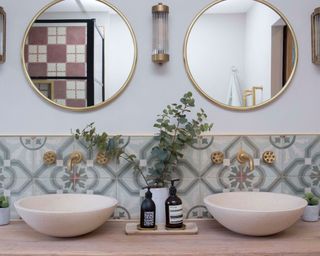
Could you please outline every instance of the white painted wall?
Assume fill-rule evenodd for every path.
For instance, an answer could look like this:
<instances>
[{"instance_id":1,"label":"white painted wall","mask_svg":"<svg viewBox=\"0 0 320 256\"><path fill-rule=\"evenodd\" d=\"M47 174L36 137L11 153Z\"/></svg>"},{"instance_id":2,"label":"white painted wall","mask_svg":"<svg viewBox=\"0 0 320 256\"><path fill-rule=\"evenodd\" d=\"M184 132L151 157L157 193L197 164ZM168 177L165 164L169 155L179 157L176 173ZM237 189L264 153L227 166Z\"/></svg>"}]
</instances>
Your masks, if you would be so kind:
<instances>
[{"instance_id":1,"label":"white painted wall","mask_svg":"<svg viewBox=\"0 0 320 256\"><path fill-rule=\"evenodd\" d=\"M109 16L110 24L107 29L106 33L107 47L106 56L107 62L106 87L107 91L106 96L109 97L115 94L119 89L123 85L127 79L132 67L134 60L134 46L132 38L129 30L125 23L118 14L112 14Z\"/></svg>"},{"instance_id":2,"label":"white painted wall","mask_svg":"<svg viewBox=\"0 0 320 256\"><path fill-rule=\"evenodd\" d=\"M188 49L188 61L190 69L194 78L204 91L213 98L223 103L226 103L230 78L232 73L231 70L233 66L237 68L237 72L240 85L244 82L245 68L244 69L245 49L245 32L246 14L214 14L206 14L199 18L189 36Z\"/></svg>"},{"instance_id":3,"label":"white painted wall","mask_svg":"<svg viewBox=\"0 0 320 256\"><path fill-rule=\"evenodd\" d=\"M246 27L247 28L245 48L246 53L245 64L246 79L244 87L249 89L255 86L261 86L264 88L263 93L263 101L267 100L271 98L271 69L272 47L272 25L276 23L281 17L271 9L260 3L256 3L253 7L251 7L247 14Z\"/></svg>"},{"instance_id":4,"label":"white painted wall","mask_svg":"<svg viewBox=\"0 0 320 256\"><path fill-rule=\"evenodd\" d=\"M300 50L299 63L297 72L290 87L278 100L262 109L244 113L225 110L214 105L197 93L187 76L183 64L182 49L185 34L193 18L203 7L211 2L210 0L193 0L185 1L167 0L166 4L170 5L170 43L171 61L163 66L154 65L151 61L152 41L151 6L158 2L148 0L130 1L124 0L110 1L122 10L131 23L137 36L139 51L139 58L136 73L130 85L119 98L107 107L93 112L83 113L75 113L57 108L40 99L28 85L21 66L20 49L24 32L32 17L50 0L0 0L0 5L4 7L8 15L8 58L6 64L0 66L0 115L1 119L0 134L34 134L38 133L61 134L68 134L71 128L82 127L94 120L99 128L110 132L121 133L151 133L155 131L152 127L156 117L166 104L176 101L185 92L189 90L195 93L197 106L202 107L208 112L209 120L215 123L214 132L218 134L231 133L263 133L320 132L320 120L319 116L320 100L320 67L311 63L311 41L310 16L314 9L319 6L319 0L268 0L283 12L292 24L297 36Z\"/></svg>"}]
</instances>

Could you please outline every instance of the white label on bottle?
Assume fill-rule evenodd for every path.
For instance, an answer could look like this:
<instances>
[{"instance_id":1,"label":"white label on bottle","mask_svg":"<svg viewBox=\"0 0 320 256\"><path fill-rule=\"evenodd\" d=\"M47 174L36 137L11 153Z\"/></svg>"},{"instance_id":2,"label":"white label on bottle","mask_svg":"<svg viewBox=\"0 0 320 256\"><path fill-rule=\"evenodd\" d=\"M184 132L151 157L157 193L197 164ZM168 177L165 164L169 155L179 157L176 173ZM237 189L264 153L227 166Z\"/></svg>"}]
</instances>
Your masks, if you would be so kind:
<instances>
[{"instance_id":1,"label":"white label on bottle","mask_svg":"<svg viewBox=\"0 0 320 256\"><path fill-rule=\"evenodd\" d=\"M150 211L145 211L144 214L144 226L146 227L150 227L154 225L154 212Z\"/></svg>"},{"instance_id":2,"label":"white label on bottle","mask_svg":"<svg viewBox=\"0 0 320 256\"><path fill-rule=\"evenodd\" d=\"M172 206L169 206L169 220L170 224L179 224L183 223L183 209L182 205L176 205Z\"/></svg>"}]
</instances>

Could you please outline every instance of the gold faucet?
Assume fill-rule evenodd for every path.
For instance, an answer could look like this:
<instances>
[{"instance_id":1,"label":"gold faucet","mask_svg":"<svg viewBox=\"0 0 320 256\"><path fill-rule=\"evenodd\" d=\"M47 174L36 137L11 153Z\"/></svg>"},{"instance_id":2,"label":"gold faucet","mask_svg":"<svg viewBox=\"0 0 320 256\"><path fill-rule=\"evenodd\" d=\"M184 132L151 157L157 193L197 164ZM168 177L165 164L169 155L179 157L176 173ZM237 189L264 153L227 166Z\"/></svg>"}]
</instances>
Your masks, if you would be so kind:
<instances>
[{"instance_id":1,"label":"gold faucet","mask_svg":"<svg viewBox=\"0 0 320 256\"><path fill-rule=\"evenodd\" d=\"M74 164L78 164L82 161L83 157L82 153L77 151L72 153L71 152L69 159L67 163L67 169L68 171L72 171Z\"/></svg>"},{"instance_id":2,"label":"gold faucet","mask_svg":"<svg viewBox=\"0 0 320 256\"><path fill-rule=\"evenodd\" d=\"M247 153L241 149L238 153L237 155L237 159L240 164L244 164L245 162L249 162L249 166L251 172L252 171L254 170L254 162L253 157L252 157Z\"/></svg>"}]
</instances>

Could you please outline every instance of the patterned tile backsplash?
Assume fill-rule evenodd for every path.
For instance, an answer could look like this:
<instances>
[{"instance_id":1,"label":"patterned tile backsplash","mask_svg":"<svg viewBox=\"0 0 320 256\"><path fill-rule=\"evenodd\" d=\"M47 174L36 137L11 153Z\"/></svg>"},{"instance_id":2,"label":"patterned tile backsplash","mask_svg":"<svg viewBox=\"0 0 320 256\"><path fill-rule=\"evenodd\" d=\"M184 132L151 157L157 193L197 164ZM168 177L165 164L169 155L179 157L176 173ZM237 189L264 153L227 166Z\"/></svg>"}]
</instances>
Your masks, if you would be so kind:
<instances>
[{"instance_id":1,"label":"patterned tile backsplash","mask_svg":"<svg viewBox=\"0 0 320 256\"><path fill-rule=\"evenodd\" d=\"M282 135L254 136L207 136L195 141L192 147L187 148L184 153L185 157L178 165L177 174L180 178L180 182L177 186L179 195L182 199L184 204L184 213L187 218L205 218L210 216L203 204L203 198L210 194L231 191L268 191L292 194L300 196L306 191L311 191L320 197L320 135ZM143 182L139 174L134 172L132 166L124 161L110 163L106 166L101 166L96 163L93 156L82 143L68 136L28 137L7 137L0 137L0 189L10 190L12 202L24 196L52 193L93 193L116 197L120 203L113 218L118 219L127 219L138 218L140 206L140 188L143 187ZM143 168L151 166L153 161L150 157L151 148L157 143L153 136L127 136L122 138L122 143L128 153L133 153L137 155ZM235 157L241 147L254 158L255 168L252 173L247 166L240 165ZM69 155L75 151L81 151L84 156L84 161L76 166L73 173L66 171L66 167ZM48 151L55 151L57 155L56 165L46 165L43 161L43 155ZM222 165L214 165L209 156L215 151L220 151L224 153L224 160ZM262 161L262 154L266 151L274 151L277 160L272 164L267 164ZM19 218L12 205L12 218Z\"/></svg>"}]
</instances>

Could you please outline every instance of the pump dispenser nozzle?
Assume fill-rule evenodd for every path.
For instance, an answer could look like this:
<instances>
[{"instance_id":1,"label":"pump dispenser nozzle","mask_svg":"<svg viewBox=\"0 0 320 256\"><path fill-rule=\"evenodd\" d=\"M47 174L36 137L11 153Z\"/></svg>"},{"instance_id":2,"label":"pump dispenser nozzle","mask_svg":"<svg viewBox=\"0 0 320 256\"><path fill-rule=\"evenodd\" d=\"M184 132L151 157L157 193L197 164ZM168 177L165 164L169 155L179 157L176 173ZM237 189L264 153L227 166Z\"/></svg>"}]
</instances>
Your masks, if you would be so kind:
<instances>
[{"instance_id":1,"label":"pump dispenser nozzle","mask_svg":"<svg viewBox=\"0 0 320 256\"><path fill-rule=\"evenodd\" d=\"M170 196L175 196L177 192L177 190L175 186L175 182L181 181L178 179L174 179L172 180L171 181L171 186L169 190L169 191Z\"/></svg>"}]
</instances>

